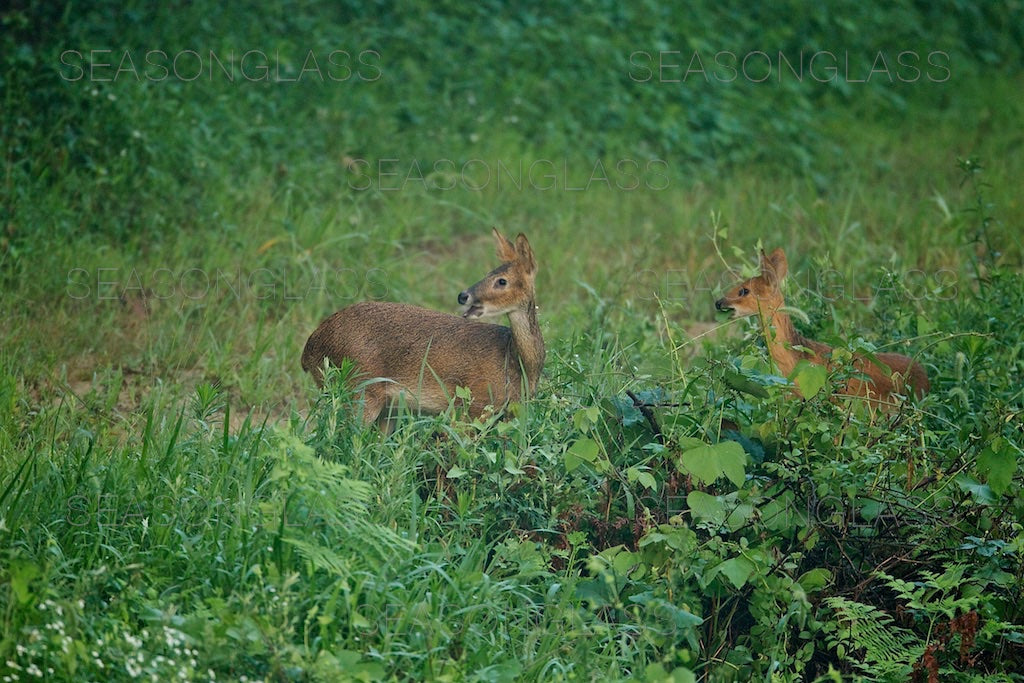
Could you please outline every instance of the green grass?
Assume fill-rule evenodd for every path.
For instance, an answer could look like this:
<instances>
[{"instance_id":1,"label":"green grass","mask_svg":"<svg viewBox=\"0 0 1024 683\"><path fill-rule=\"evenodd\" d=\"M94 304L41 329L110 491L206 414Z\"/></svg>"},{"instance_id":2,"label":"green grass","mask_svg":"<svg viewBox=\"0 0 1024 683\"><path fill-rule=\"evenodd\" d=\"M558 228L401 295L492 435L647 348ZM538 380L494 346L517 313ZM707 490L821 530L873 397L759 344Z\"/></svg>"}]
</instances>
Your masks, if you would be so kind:
<instances>
[{"instance_id":1,"label":"green grass","mask_svg":"<svg viewBox=\"0 0 1024 683\"><path fill-rule=\"evenodd\" d=\"M621 18L622 32L608 37L599 12L570 32L562 19L527 30L531 15L415 9L430 35L385 7L265 15L194 9L147 29L144 7L111 19L99 3L76 22L29 3L2 16L13 28L5 45L0 326L0 678L7 680L693 680L926 680L1020 680L1024 653L1021 437L1024 295L1020 72L976 59L948 86L818 93L802 89L709 92L704 107L720 109L718 128L669 121L673 111L693 112L696 93L645 92L611 74L613 54L666 39L656 4ZM456 294L495 266L491 227L528 234L538 259L538 300L548 359L537 396L508 419L467 424L454 415L408 418L389 436L359 427L341 382L321 394L298 364L304 340L322 318L348 303L373 297L454 311ZM807 313L801 330L843 348L910 352L928 368L933 392L895 415L874 415L852 401L828 401L844 369L812 400L795 400L770 364L758 329L714 316L713 302L723 286L755 268L758 245L788 252L787 303ZM159 44L170 51L194 31L212 46L299 44L298 33L325 49L342 30L409 55L387 63L391 78L342 90L283 84L73 83L53 78L60 49ZM847 24L799 24L763 34L765 44L845 34L852 48L871 44L872 28L907 37L894 15L845 8ZM985 32L990 16L980 12L967 28L946 18L928 38L1011 49ZM716 5L716 35L751 41L766 18ZM58 46L16 23L19 16L48 18L69 42ZM507 78L454 68L473 57ZM577 63L546 49L578 40ZM613 170L623 159L649 171L636 177ZM523 41L514 65L498 59L513 41ZM516 182L531 166L555 173ZM630 393L651 404L650 418L633 404Z\"/></svg>"}]
</instances>

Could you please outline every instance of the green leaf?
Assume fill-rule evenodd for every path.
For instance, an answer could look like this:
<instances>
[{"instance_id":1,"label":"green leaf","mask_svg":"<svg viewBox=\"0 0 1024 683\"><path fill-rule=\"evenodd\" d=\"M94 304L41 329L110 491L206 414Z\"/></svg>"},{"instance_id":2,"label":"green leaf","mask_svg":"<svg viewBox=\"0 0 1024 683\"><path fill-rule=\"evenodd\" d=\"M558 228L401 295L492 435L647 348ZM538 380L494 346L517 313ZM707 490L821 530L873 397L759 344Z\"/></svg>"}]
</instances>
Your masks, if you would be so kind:
<instances>
[{"instance_id":1,"label":"green leaf","mask_svg":"<svg viewBox=\"0 0 1024 683\"><path fill-rule=\"evenodd\" d=\"M328 680L362 681L368 683L374 681L382 680L386 674L384 667L376 662L363 662L361 653L349 650L342 650L332 655L322 651L313 669L320 675L319 679Z\"/></svg>"},{"instance_id":2,"label":"green leaf","mask_svg":"<svg viewBox=\"0 0 1024 683\"><path fill-rule=\"evenodd\" d=\"M16 560L10 565L11 587L13 592L19 604L25 604L30 600L31 594L29 588L29 583L40 576L40 570L34 563Z\"/></svg>"},{"instance_id":3,"label":"green leaf","mask_svg":"<svg viewBox=\"0 0 1024 683\"><path fill-rule=\"evenodd\" d=\"M663 665L659 663L655 663L645 667L643 681L646 683L695 683L696 679L695 674L690 670L680 667L675 669L671 672L667 672Z\"/></svg>"},{"instance_id":4,"label":"green leaf","mask_svg":"<svg viewBox=\"0 0 1024 683\"><path fill-rule=\"evenodd\" d=\"M677 467L684 473L690 474L696 478L700 484L709 484L714 482L723 472L716 454L712 445L703 443L699 446L682 453L677 463Z\"/></svg>"},{"instance_id":5,"label":"green leaf","mask_svg":"<svg viewBox=\"0 0 1024 683\"><path fill-rule=\"evenodd\" d=\"M996 503L996 498L992 490L989 485L980 483L966 475L960 475L955 480L960 489L966 492L970 493L975 502L982 505L990 505Z\"/></svg>"},{"instance_id":6,"label":"green leaf","mask_svg":"<svg viewBox=\"0 0 1024 683\"><path fill-rule=\"evenodd\" d=\"M736 588L742 588L755 570L755 564L743 556L738 556L725 561L713 568L709 572L709 578L719 573L724 574Z\"/></svg>"},{"instance_id":7,"label":"green leaf","mask_svg":"<svg viewBox=\"0 0 1024 683\"><path fill-rule=\"evenodd\" d=\"M816 395L824 386L827 380L828 374L827 369L823 366L802 360L797 363L791 378L797 385L803 398L808 399Z\"/></svg>"},{"instance_id":8,"label":"green leaf","mask_svg":"<svg viewBox=\"0 0 1024 683\"><path fill-rule=\"evenodd\" d=\"M350 621L353 628L360 630L365 630L370 628L371 624L369 620L357 611L354 610L350 612Z\"/></svg>"},{"instance_id":9,"label":"green leaf","mask_svg":"<svg viewBox=\"0 0 1024 683\"><path fill-rule=\"evenodd\" d=\"M455 464L447 473L447 478L452 479L456 479L465 476L469 472Z\"/></svg>"},{"instance_id":10,"label":"green leaf","mask_svg":"<svg viewBox=\"0 0 1024 683\"><path fill-rule=\"evenodd\" d=\"M641 485L650 490L656 490L657 486L656 480L650 472L638 467L629 467L626 471L628 482L633 483L638 481Z\"/></svg>"},{"instance_id":11,"label":"green leaf","mask_svg":"<svg viewBox=\"0 0 1024 683\"><path fill-rule=\"evenodd\" d=\"M822 589L832 581L833 574L828 570L823 568L817 568L808 571L799 577L798 582L803 588L806 593L812 593Z\"/></svg>"},{"instance_id":12,"label":"green leaf","mask_svg":"<svg viewBox=\"0 0 1024 683\"><path fill-rule=\"evenodd\" d=\"M621 575L626 575L641 562L641 556L637 553L622 550L611 558L611 562L612 566L616 572Z\"/></svg>"},{"instance_id":13,"label":"green leaf","mask_svg":"<svg viewBox=\"0 0 1024 683\"><path fill-rule=\"evenodd\" d=\"M795 501L795 495L790 491L784 491L775 498L767 500L759 506L761 517L767 529L774 531L788 530L795 527L805 527L807 523L805 511L797 507Z\"/></svg>"},{"instance_id":14,"label":"green leaf","mask_svg":"<svg viewBox=\"0 0 1024 683\"><path fill-rule=\"evenodd\" d=\"M727 518L726 523L730 530L735 531L743 527L754 513L754 506L747 504L741 504L732 509Z\"/></svg>"},{"instance_id":15,"label":"green leaf","mask_svg":"<svg viewBox=\"0 0 1024 683\"><path fill-rule=\"evenodd\" d=\"M995 439L977 458L977 471L983 475L987 483L996 495L1001 495L1007 490L1017 469L1016 455L1008 443L1001 437Z\"/></svg>"},{"instance_id":16,"label":"green leaf","mask_svg":"<svg viewBox=\"0 0 1024 683\"><path fill-rule=\"evenodd\" d=\"M884 502L871 499L864 499L860 510L861 516L867 521L872 522L885 510L886 504Z\"/></svg>"},{"instance_id":17,"label":"green leaf","mask_svg":"<svg viewBox=\"0 0 1024 683\"><path fill-rule=\"evenodd\" d=\"M735 390L760 398L768 398L770 395L767 389L760 384L746 376L734 370L727 369L723 374L723 380L727 386Z\"/></svg>"},{"instance_id":18,"label":"green leaf","mask_svg":"<svg viewBox=\"0 0 1024 683\"><path fill-rule=\"evenodd\" d=\"M719 459L721 468L725 475L735 486L740 487L745 483L745 465L747 461L747 455L741 444L734 441L723 441L713 446Z\"/></svg>"},{"instance_id":19,"label":"green leaf","mask_svg":"<svg viewBox=\"0 0 1024 683\"><path fill-rule=\"evenodd\" d=\"M650 472L642 471L638 475L638 479L639 483L648 489L654 491L657 489L657 482L654 476Z\"/></svg>"},{"instance_id":20,"label":"green leaf","mask_svg":"<svg viewBox=\"0 0 1024 683\"><path fill-rule=\"evenodd\" d=\"M692 491L687 496L687 504L695 519L706 520L716 525L722 525L726 518L726 510L723 501L719 498L700 491Z\"/></svg>"},{"instance_id":21,"label":"green leaf","mask_svg":"<svg viewBox=\"0 0 1024 683\"><path fill-rule=\"evenodd\" d=\"M596 405L578 410L573 416L573 422L574 426L578 431L585 432L589 432L592 427L596 425L600 417L600 407Z\"/></svg>"},{"instance_id":22,"label":"green leaf","mask_svg":"<svg viewBox=\"0 0 1024 683\"><path fill-rule=\"evenodd\" d=\"M567 472L571 472L579 467L583 463L595 464L597 460L599 451L599 446L595 440L588 438L584 438L576 441L566 452L564 456L565 467Z\"/></svg>"},{"instance_id":23,"label":"green leaf","mask_svg":"<svg viewBox=\"0 0 1024 683\"><path fill-rule=\"evenodd\" d=\"M727 478L737 486L741 486L745 479L744 467L746 463L746 454L741 445L732 441L724 441L717 444L711 444L703 443L682 453L677 463L677 467L683 472L692 475L702 484L708 484L712 483L724 474Z\"/></svg>"}]
</instances>

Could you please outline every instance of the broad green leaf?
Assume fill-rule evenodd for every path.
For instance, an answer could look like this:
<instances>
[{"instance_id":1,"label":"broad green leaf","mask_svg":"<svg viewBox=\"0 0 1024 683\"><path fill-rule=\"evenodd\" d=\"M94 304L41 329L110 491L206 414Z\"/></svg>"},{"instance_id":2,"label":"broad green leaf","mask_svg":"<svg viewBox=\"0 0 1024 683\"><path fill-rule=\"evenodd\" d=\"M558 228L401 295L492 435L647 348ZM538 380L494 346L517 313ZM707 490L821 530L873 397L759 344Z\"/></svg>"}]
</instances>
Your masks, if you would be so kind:
<instances>
[{"instance_id":1,"label":"broad green leaf","mask_svg":"<svg viewBox=\"0 0 1024 683\"><path fill-rule=\"evenodd\" d=\"M752 515L754 511L753 505L745 504L741 504L732 509L729 513L726 522L730 530L735 531L743 527Z\"/></svg>"},{"instance_id":2,"label":"broad green leaf","mask_svg":"<svg viewBox=\"0 0 1024 683\"><path fill-rule=\"evenodd\" d=\"M801 360L797 364L791 377L798 387L803 398L808 399L816 395L824 386L827 380L828 374L827 369L823 366L815 364L805 360Z\"/></svg>"},{"instance_id":3,"label":"broad green leaf","mask_svg":"<svg viewBox=\"0 0 1024 683\"><path fill-rule=\"evenodd\" d=\"M700 491L692 491L687 496L687 504L693 515L697 519L706 520L716 525L720 525L724 523L726 516L726 509L721 499L710 495Z\"/></svg>"},{"instance_id":4,"label":"broad green leaf","mask_svg":"<svg viewBox=\"0 0 1024 683\"><path fill-rule=\"evenodd\" d=\"M862 500L862 504L860 510L861 516L866 520L870 522L876 519L886 506L885 502L874 500L867 499L869 500Z\"/></svg>"},{"instance_id":5,"label":"broad green leaf","mask_svg":"<svg viewBox=\"0 0 1024 683\"><path fill-rule=\"evenodd\" d=\"M798 582L807 593L812 593L822 589L832 581L833 575L829 570L822 568L818 568L807 571L799 577Z\"/></svg>"},{"instance_id":6,"label":"broad green leaf","mask_svg":"<svg viewBox=\"0 0 1024 683\"><path fill-rule=\"evenodd\" d=\"M741 444L734 441L722 441L714 446L722 470L725 475L735 486L740 487L745 483L745 465L747 461L747 455Z\"/></svg>"},{"instance_id":7,"label":"broad green leaf","mask_svg":"<svg viewBox=\"0 0 1024 683\"><path fill-rule=\"evenodd\" d=\"M349 650L342 650L332 655L323 651L314 666L315 671L325 680L338 680L372 682L382 680L386 674L384 667L378 663L361 661L362 657L361 653Z\"/></svg>"},{"instance_id":8,"label":"broad green leaf","mask_svg":"<svg viewBox=\"0 0 1024 683\"><path fill-rule=\"evenodd\" d=\"M603 579L590 579L578 582L575 587L574 594L576 599L589 601L592 606L599 608L608 605L611 601L607 584Z\"/></svg>"},{"instance_id":9,"label":"broad green leaf","mask_svg":"<svg viewBox=\"0 0 1024 683\"><path fill-rule=\"evenodd\" d=\"M805 511L796 507L795 496L791 491L784 491L779 495L762 503L759 507L761 518L768 529L772 531L788 530L794 527L803 527L807 525Z\"/></svg>"},{"instance_id":10,"label":"broad green leaf","mask_svg":"<svg viewBox=\"0 0 1024 683\"><path fill-rule=\"evenodd\" d=\"M464 476L469 472L455 464L447 473L447 478L452 479L456 479Z\"/></svg>"},{"instance_id":11,"label":"broad green leaf","mask_svg":"<svg viewBox=\"0 0 1024 683\"><path fill-rule=\"evenodd\" d=\"M966 475L960 475L955 480L960 489L971 494L972 497L975 502L982 505L990 505L996 503L996 498L992 490L989 485L980 483Z\"/></svg>"},{"instance_id":12,"label":"broad green leaf","mask_svg":"<svg viewBox=\"0 0 1024 683\"><path fill-rule=\"evenodd\" d=\"M702 443L682 453L677 464L679 471L693 475L701 484L710 484L716 480L724 474L727 478L737 486L744 484L745 476L744 468L747 456L741 445L733 441L724 441L716 444Z\"/></svg>"},{"instance_id":13,"label":"broad green leaf","mask_svg":"<svg viewBox=\"0 0 1024 683\"><path fill-rule=\"evenodd\" d=\"M1004 439L998 437L977 457L977 471L983 475L987 483L996 495L1001 495L1007 490L1017 469L1017 462L1014 451Z\"/></svg>"},{"instance_id":14,"label":"broad green leaf","mask_svg":"<svg viewBox=\"0 0 1024 683\"><path fill-rule=\"evenodd\" d=\"M663 665L659 663L655 663L648 666L644 669L643 681L646 683L696 683L696 675L691 671L681 667L673 669L671 672L666 671Z\"/></svg>"},{"instance_id":15,"label":"broad green leaf","mask_svg":"<svg viewBox=\"0 0 1024 683\"><path fill-rule=\"evenodd\" d=\"M571 472L584 463L594 464L598 458L599 448L597 442L589 438L584 438L576 441L567 451L564 456L564 461L567 472Z\"/></svg>"},{"instance_id":16,"label":"broad green leaf","mask_svg":"<svg viewBox=\"0 0 1024 683\"><path fill-rule=\"evenodd\" d=\"M574 426L578 431L585 432L589 432L592 427L597 424L600 416L600 410L599 406L591 406L591 407L580 409L573 416L573 422Z\"/></svg>"},{"instance_id":17,"label":"broad green leaf","mask_svg":"<svg viewBox=\"0 0 1024 683\"><path fill-rule=\"evenodd\" d=\"M648 471L637 467L631 467L626 470L627 475L627 479L630 483L639 482L641 485L650 490L656 490L657 486L656 478Z\"/></svg>"},{"instance_id":18,"label":"broad green leaf","mask_svg":"<svg viewBox=\"0 0 1024 683\"><path fill-rule=\"evenodd\" d=\"M711 484L723 474L719 460L713 446L709 444L702 443L701 445L684 452L680 456L677 464L680 471L694 476L700 484Z\"/></svg>"},{"instance_id":19,"label":"broad green leaf","mask_svg":"<svg viewBox=\"0 0 1024 683\"><path fill-rule=\"evenodd\" d=\"M34 563L16 560L11 565L9 570L10 574L11 588L18 602L22 604L26 603L30 600L31 596L29 589L29 583L40 576L40 570Z\"/></svg>"},{"instance_id":20,"label":"broad green leaf","mask_svg":"<svg viewBox=\"0 0 1024 683\"><path fill-rule=\"evenodd\" d=\"M616 554L612 559L612 566L619 575L624 575L630 572L636 565L640 563L641 559L639 554L623 550L622 552Z\"/></svg>"},{"instance_id":21,"label":"broad green leaf","mask_svg":"<svg viewBox=\"0 0 1024 683\"><path fill-rule=\"evenodd\" d=\"M350 614L350 618L351 626L356 629L365 630L371 628L371 623L361 614L354 610Z\"/></svg>"},{"instance_id":22,"label":"broad green leaf","mask_svg":"<svg viewBox=\"0 0 1024 683\"><path fill-rule=\"evenodd\" d=\"M727 369L723 374L723 380L727 386L738 391L760 398L768 398L770 394L766 388L760 384L746 376L736 371Z\"/></svg>"},{"instance_id":23,"label":"broad green leaf","mask_svg":"<svg viewBox=\"0 0 1024 683\"><path fill-rule=\"evenodd\" d=\"M653 491L657 489L657 482L654 476L650 472L642 471L638 474L638 480L640 484Z\"/></svg>"},{"instance_id":24,"label":"broad green leaf","mask_svg":"<svg viewBox=\"0 0 1024 683\"><path fill-rule=\"evenodd\" d=\"M724 574L736 588L741 588L745 585L755 568L754 564L749 560L742 556L738 556L725 561L713 568L709 573L713 575L719 573Z\"/></svg>"}]
</instances>

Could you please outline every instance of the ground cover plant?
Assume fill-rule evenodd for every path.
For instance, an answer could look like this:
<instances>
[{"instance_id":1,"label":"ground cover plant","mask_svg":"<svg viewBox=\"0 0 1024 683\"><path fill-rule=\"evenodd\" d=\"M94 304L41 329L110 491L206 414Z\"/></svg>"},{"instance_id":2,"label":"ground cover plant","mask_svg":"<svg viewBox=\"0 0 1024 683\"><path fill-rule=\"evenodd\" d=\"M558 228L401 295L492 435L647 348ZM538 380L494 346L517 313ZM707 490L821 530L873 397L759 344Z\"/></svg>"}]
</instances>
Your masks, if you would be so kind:
<instances>
[{"instance_id":1,"label":"ground cover plant","mask_svg":"<svg viewBox=\"0 0 1024 683\"><path fill-rule=\"evenodd\" d=\"M824 3L809 12L732 3L549 3L512 8L500 3L284 3L280 7L16 2L0 11L0 84L3 173L0 189L0 680L710 680L1014 681L1024 672L1022 406L1024 310L1020 3ZM505 419L409 416L388 436L360 425L340 367L321 393L298 365L305 338L328 313L360 299L390 300L455 311L457 294L494 264L490 227L527 234L538 258L537 297L548 357L537 395ZM759 250L781 246L790 258L784 296L800 332L837 348L834 367L798 366L801 397L772 364L761 328L714 314L721 288L757 271ZM834 395L852 373L845 359L885 351L909 354L928 369L932 392L889 413Z\"/></svg>"}]
</instances>

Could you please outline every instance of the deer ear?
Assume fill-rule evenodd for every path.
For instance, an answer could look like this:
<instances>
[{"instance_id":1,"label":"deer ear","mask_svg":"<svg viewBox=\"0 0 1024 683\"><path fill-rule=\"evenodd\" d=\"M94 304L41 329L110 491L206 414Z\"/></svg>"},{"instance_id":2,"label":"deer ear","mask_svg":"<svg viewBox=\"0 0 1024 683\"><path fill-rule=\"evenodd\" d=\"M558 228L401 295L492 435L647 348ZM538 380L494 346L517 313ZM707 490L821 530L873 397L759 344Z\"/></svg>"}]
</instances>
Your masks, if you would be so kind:
<instances>
[{"instance_id":1,"label":"deer ear","mask_svg":"<svg viewBox=\"0 0 1024 683\"><path fill-rule=\"evenodd\" d=\"M515 250L519 259L523 263L526 268L527 272L532 273L536 272L536 261L531 247L526 237L523 233L519 233L516 239L515 246Z\"/></svg>"},{"instance_id":2,"label":"deer ear","mask_svg":"<svg viewBox=\"0 0 1024 683\"><path fill-rule=\"evenodd\" d=\"M784 251L780 248L776 248L770 255L766 254L762 249L760 261L762 276L773 287L778 287L780 282L786 275L788 271L788 265Z\"/></svg>"},{"instance_id":3,"label":"deer ear","mask_svg":"<svg viewBox=\"0 0 1024 683\"><path fill-rule=\"evenodd\" d=\"M497 248L497 257L504 263L510 262L516 260L517 256L516 247L500 233L497 229L492 227L492 233L495 239Z\"/></svg>"},{"instance_id":4,"label":"deer ear","mask_svg":"<svg viewBox=\"0 0 1024 683\"><path fill-rule=\"evenodd\" d=\"M788 262L784 250L781 248L776 248L769 257L769 259L773 266L777 280L780 281L785 278L788 272Z\"/></svg>"}]
</instances>

